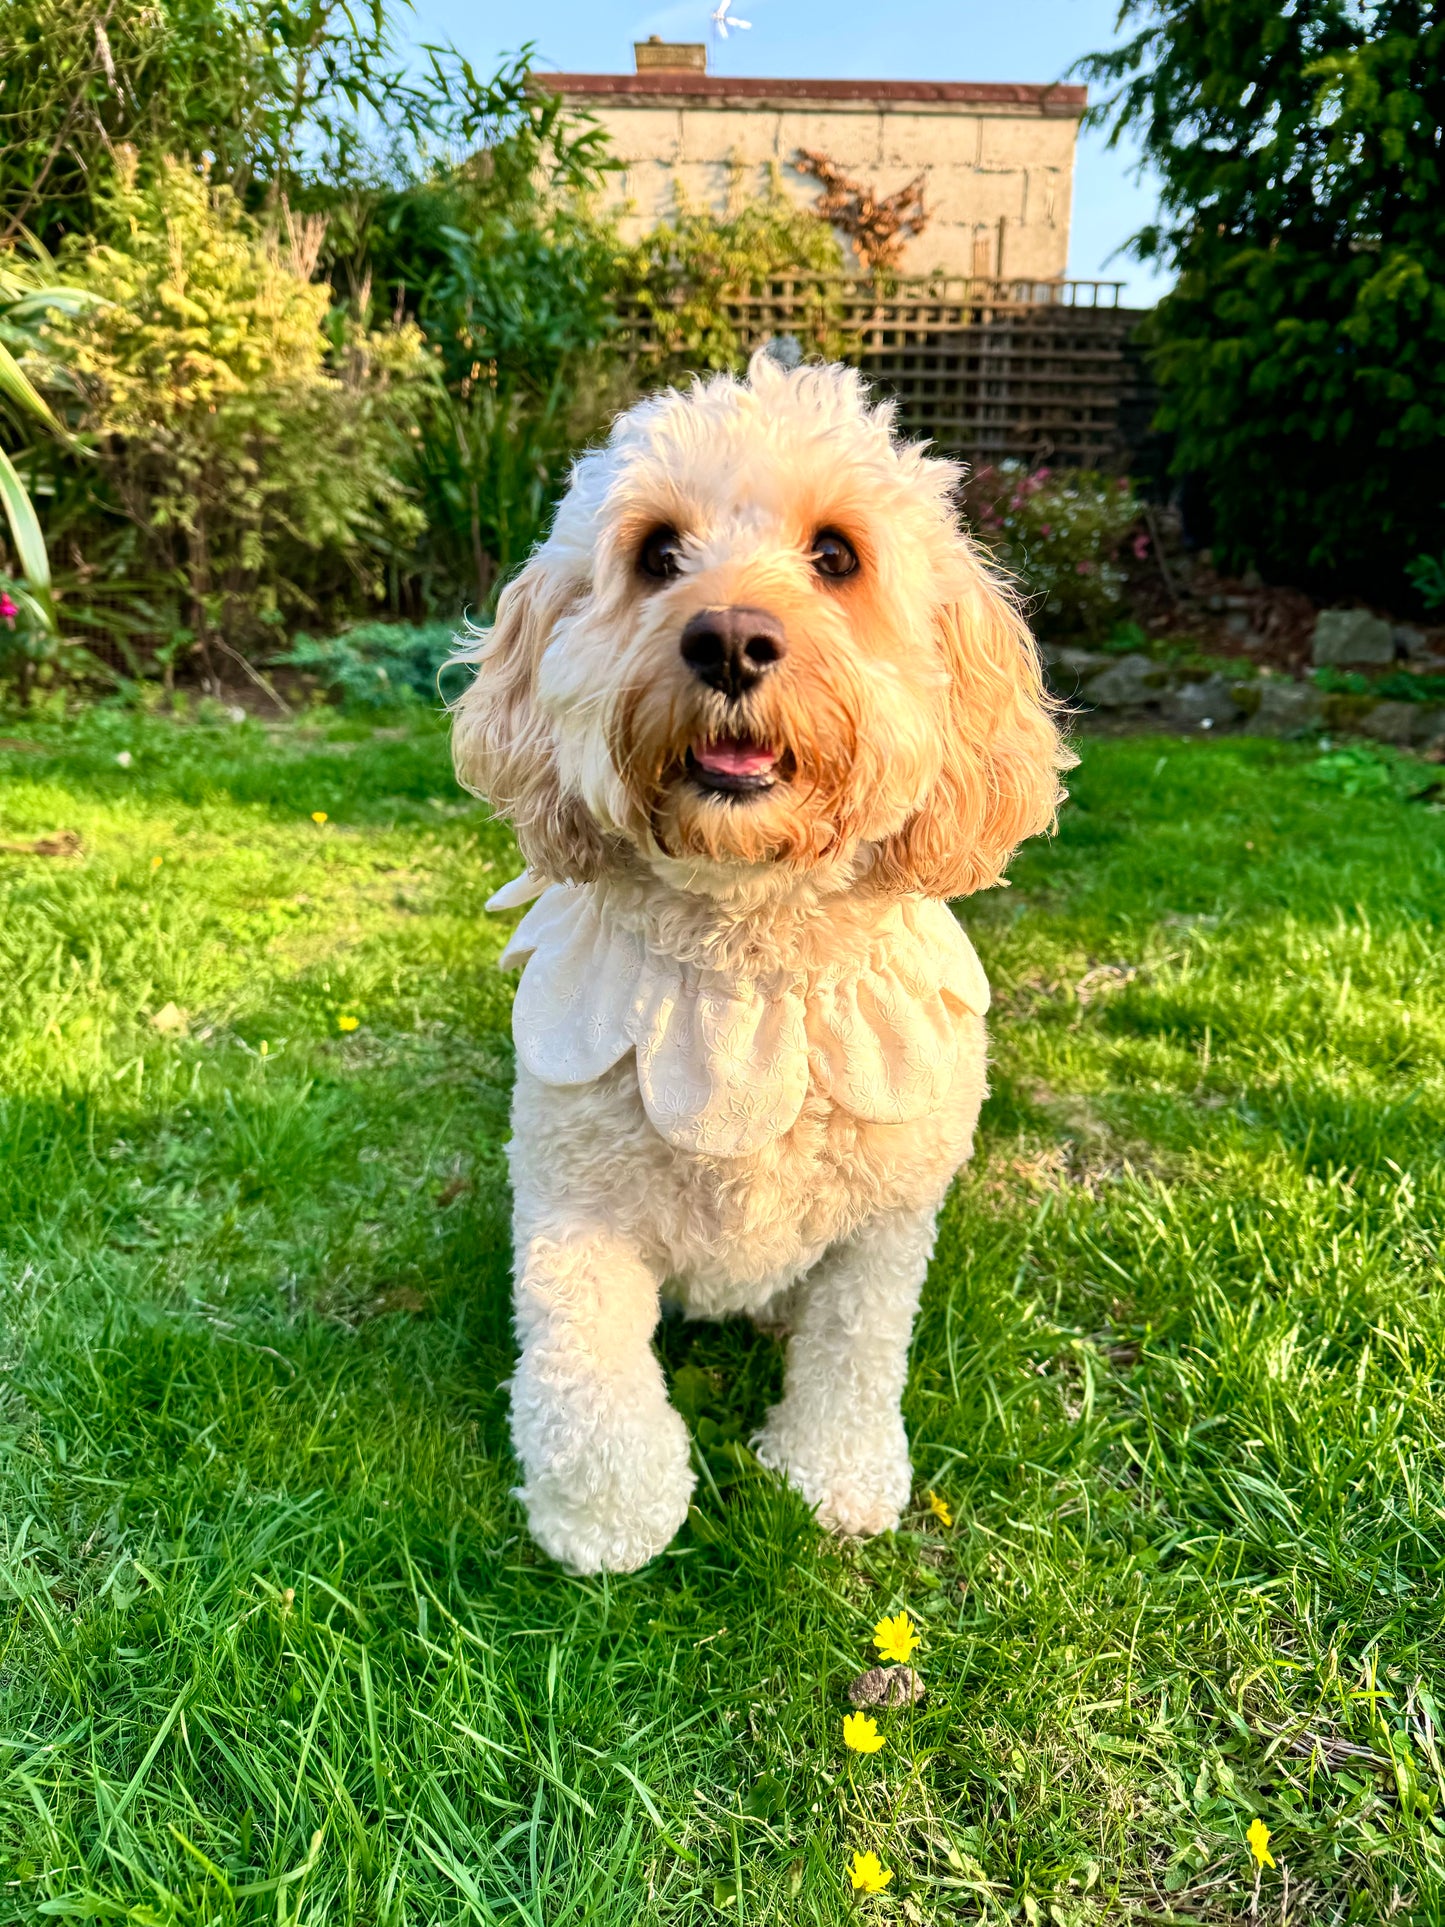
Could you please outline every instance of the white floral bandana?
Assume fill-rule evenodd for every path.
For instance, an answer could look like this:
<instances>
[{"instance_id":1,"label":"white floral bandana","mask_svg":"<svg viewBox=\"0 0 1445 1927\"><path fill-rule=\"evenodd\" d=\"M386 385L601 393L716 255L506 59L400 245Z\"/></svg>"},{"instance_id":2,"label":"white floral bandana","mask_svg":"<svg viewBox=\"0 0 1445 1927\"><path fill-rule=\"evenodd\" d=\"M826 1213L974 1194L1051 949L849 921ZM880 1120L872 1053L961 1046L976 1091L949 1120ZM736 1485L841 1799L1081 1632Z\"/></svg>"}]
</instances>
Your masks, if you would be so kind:
<instances>
[{"instance_id":1,"label":"white floral bandana","mask_svg":"<svg viewBox=\"0 0 1445 1927\"><path fill-rule=\"evenodd\" d=\"M556 1086L587 1085L634 1050L641 1096L649 1119L668 1143L686 1151L725 1157L753 1154L796 1123L809 1085L859 1120L895 1123L917 1120L940 1102L951 1084L957 1054L956 1011L985 1015L991 1001L986 977L970 941L944 903L914 897L883 906L866 955L812 970L783 969L752 978L680 962L651 948L642 932L617 916L594 886L548 886L516 929L500 960L500 968L525 967L513 1009L513 1035L522 1064L542 1082ZM536 891L521 878L495 895L488 908L515 908Z\"/></svg>"}]
</instances>

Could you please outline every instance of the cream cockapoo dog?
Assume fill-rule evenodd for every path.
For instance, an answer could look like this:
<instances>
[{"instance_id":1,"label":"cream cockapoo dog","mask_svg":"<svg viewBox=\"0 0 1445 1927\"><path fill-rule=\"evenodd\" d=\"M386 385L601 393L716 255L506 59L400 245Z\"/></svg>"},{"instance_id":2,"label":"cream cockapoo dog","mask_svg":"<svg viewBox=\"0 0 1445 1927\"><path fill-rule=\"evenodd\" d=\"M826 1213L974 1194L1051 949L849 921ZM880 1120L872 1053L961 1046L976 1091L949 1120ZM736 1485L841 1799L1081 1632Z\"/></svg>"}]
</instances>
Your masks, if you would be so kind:
<instances>
[{"instance_id":1,"label":"cream cockapoo dog","mask_svg":"<svg viewBox=\"0 0 1445 1927\"><path fill-rule=\"evenodd\" d=\"M700 1317L744 1313L790 1329L784 1394L754 1443L834 1529L867 1535L895 1526L911 1485L901 1406L910 1335L945 1190L970 1150L985 1086L986 978L944 900L995 883L1018 842L1052 824L1065 762L1030 638L1013 599L957 527L950 501L959 470L895 439L891 407L871 405L857 373L831 365L786 370L759 355L745 382L725 376L639 403L578 463L552 532L505 594L455 721L458 776L512 819L529 873L493 901L508 909L537 896L502 961L524 966L514 1016L515 1319L521 1354L512 1386L512 1430L532 1533L547 1552L576 1571L636 1569L665 1547L685 1518L694 1484L688 1441L650 1344L664 1293Z\"/></svg>"}]
</instances>

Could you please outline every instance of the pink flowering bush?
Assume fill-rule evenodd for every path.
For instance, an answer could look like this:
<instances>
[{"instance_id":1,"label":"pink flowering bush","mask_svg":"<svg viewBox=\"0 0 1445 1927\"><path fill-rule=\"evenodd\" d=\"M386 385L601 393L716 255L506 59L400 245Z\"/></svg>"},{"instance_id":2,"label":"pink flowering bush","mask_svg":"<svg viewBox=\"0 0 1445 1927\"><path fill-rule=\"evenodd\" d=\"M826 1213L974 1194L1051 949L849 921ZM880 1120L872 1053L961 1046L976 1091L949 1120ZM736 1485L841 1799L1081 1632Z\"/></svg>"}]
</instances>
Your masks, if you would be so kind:
<instances>
[{"instance_id":1,"label":"pink flowering bush","mask_svg":"<svg viewBox=\"0 0 1445 1927\"><path fill-rule=\"evenodd\" d=\"M1031 621L1040 635L1096 639L1106 634L1123 612L1124 555L1142 559L1148 555L1148 538L1140 525L1140 504L1128 479L1084 470L1056 470L1010 462L978 469L970 475L962 495L965 519L972 533L986 544L1031 600Z\"/></svg>"},{"instance_id":2,"label":"pink flowering bush","mask_svg":"<svg viewBox=\"0 0 1445 1927\"><path fill-rule=\"evenodd\" d=\"M52 680L58 645L43 609L26 583L0 569L0 696L18 695L23 704L37 687Z\"/></svg>"}]
</instances>

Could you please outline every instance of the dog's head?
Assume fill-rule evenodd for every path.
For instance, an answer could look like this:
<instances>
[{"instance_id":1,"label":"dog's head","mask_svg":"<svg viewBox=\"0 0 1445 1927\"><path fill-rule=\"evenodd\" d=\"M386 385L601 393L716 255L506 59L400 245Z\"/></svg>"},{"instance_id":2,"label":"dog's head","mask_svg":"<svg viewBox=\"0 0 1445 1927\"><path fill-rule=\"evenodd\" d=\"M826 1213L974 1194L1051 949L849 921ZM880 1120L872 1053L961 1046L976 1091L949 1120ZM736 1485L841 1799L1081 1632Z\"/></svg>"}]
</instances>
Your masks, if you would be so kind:
<instances>
[{"instance_id":1,"label":"dog's head","mask_svg":"<svg viewBox=\"0 0 1445 1927\"><path fill-rule=\"evenodd\" d=\"M550 880L597 877L624 842L669 871L679 859L703 888L764 866L804 871L855 859L875 886L945 897L995 883L1017 843L1053 822L1065 756L1043 690L1036 651L1013 597L957 526L950 501L960 471L894 439L891 406L871 406L858 374L837 366L785 370L759 355L746 382L725 376L644 401L619 419L606 446L581 457L549 537L501 598L495 626L473 653L478 673L457 707L455 754L459 778L512 818L530 868Z\"/></svg>"}]
</instances>

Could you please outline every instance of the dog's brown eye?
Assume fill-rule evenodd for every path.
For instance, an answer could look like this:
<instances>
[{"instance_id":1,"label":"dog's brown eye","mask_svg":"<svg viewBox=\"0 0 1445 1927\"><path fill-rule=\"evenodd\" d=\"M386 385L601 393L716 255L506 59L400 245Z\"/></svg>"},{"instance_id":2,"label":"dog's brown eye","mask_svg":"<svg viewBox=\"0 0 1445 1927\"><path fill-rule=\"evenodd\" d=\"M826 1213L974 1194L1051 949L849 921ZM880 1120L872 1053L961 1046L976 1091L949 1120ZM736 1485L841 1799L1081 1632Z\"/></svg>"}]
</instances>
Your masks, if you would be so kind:
<instances>
[{"instance_id":1,"label":"dog's brown eye","mask_svg":"<svg viewBox=\"0 0 1445 1927\"><path fill-rule=\"evenodd\" d=\"M826 529L815 535L810 558L816 572L825 577L836 579L849 576L856 572L859 566L857 554L848 540L836 531Z\"/></svg>"},{"instance_id":2,"label":"dog's brown eye","mask_svg":"<svg viewBox=\"0 0 1445 1927\"><path fill-rule=\"evenodd\" d=\"M682 541L676 530L665 526L654 530L647 536L639 553L638 565L642 573L654 579L663 580L677 577L681 572Z\"/></svg>"}]
</instances>

